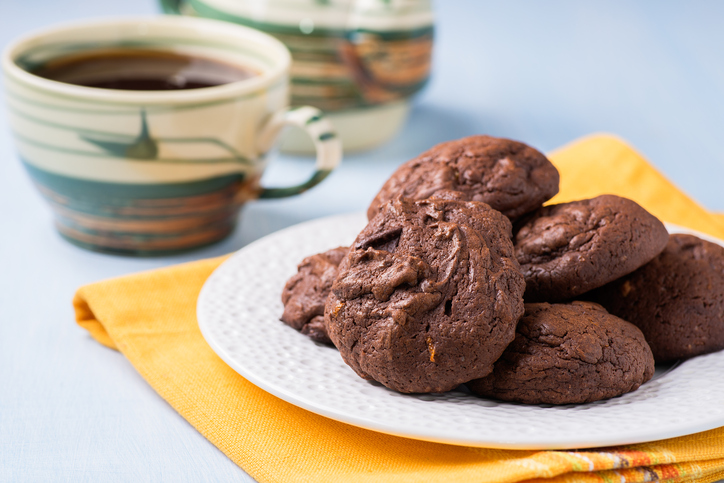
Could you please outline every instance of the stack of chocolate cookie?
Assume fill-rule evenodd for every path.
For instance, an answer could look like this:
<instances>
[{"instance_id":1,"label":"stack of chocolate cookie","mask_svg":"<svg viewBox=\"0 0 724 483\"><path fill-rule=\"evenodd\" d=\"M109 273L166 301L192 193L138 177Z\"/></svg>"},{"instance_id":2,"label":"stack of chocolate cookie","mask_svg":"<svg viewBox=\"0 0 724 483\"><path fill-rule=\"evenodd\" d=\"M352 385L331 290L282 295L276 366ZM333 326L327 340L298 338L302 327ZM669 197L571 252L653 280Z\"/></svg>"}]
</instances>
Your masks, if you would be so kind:
<instances>
[{"instance_id":1,"label":"stack of chocolate cookie","mask_svg":"<svg viewBox=\"0 0 724 483\"><path fill-rule=\"evenodd\" d=\"M653 376L655 362L684 358L724 348L724 248L691 236L669 235L661 222L633 201L610 194L564 204L541 206L558 192L559 173L544 155L523 143L485 136L474 136L438 145L400 167L383 186L367 210L369 222L351 245L306 258L283 289L283 321L316 341L336 345L346 363L359 375L404 393L444 392L465 384L475 394L509 401L557 404L582 403L613 397L634 390Z\"/></svg>"}]
</instances>

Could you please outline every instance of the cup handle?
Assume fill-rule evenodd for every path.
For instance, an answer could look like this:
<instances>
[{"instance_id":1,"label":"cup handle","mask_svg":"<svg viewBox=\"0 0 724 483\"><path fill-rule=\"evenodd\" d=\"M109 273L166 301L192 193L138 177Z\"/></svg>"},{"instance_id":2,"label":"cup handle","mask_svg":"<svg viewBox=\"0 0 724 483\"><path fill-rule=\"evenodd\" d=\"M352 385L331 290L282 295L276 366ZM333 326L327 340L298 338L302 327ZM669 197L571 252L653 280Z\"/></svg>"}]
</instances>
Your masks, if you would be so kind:
<instances>
[{"instance_id":1,"label":"cup handle","mask_svg":"<svg viewBox=\"0 0 724 483\"><path fill-rule=\"evenodd\" d=\"M287 125L293 125L304 129L314 143L316 150L316 158L315 171L308 180L295 186L280 188L270 188L260 187L259 198L281 198L301 194L316 185L328 176L333 169L338 165L342 157L342 144L331 124L324 116L320 110L309 106L288 108L273 115L262 128L258 137L257 147L259 152L264 153L270 149L275 139L283 127Z\"/></svg>"}]
</instances>

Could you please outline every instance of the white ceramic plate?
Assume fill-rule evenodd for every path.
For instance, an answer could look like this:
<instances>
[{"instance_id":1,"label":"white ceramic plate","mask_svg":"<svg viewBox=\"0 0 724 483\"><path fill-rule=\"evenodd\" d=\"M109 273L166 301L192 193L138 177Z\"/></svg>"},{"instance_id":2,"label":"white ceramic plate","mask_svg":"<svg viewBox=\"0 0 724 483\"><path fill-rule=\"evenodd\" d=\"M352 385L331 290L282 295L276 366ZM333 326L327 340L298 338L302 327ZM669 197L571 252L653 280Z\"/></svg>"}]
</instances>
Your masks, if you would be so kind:
<instances>
[{"instance_id":1,"label":"white ceramic plate","mask_svg":"<svg viewBox=\"0 0 724 483\"><path fill-rule=\"evenodd\" d=\"M488 400L460 392L429 395L403 395L360 378L345 364L336 350L316 343L279 321L283 308L279 297L285 281L296 272L296 265L306 256L338 246L350 244L367 221L361 213L322 219L301 224L270 235L242 249L217 269L206 282L198 301L198 320L203 335L215 352L242 376L268 392L295 405L333 419L372 430L416 439L470 446L524 449L564 449L636 443L690 434L724 425L724 351L691 359L674 367L659 369L656 377L636 391L621 397L589 404L562 406L521 405ZM669 226L670 232L692 232Z\"/></svg>"}]
</instances>

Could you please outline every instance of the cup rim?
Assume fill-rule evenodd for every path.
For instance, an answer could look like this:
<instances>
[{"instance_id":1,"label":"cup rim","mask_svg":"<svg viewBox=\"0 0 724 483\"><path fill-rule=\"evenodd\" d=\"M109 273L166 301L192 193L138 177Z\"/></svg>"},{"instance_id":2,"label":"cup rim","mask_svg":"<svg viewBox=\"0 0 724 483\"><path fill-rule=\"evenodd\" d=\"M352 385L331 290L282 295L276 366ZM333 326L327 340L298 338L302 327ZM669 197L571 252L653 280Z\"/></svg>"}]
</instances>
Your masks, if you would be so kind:
<instances>
[{"instance_id":1,"label":"cup rim","mask_svg":"<svg viewBox=\"0 0 724 483\"><path fill-rule=\"evenodd\" d=\"M106 103L181 104L207 102L219 99L242 96L267 88L282 79L289 71L291 63L291 54L284 44L270 35L252 28L212 19L159 15L76 21L39 29L15 39L3 51L0 63L7 77L40 90L66 97L80 99L102 101ZM169 26L196 30L212 36L220 34L236 36L241 40L252 40L258 44L268 46L279 60L274 67L251 78L220 85L195 89L168 91L137 91L88 87L65 83L40 77L25 70L16 63L17 56L25 49L34 43L51 36L86 28L122 26L141 26L145 24Z\"/></svg>"}]
</instances>

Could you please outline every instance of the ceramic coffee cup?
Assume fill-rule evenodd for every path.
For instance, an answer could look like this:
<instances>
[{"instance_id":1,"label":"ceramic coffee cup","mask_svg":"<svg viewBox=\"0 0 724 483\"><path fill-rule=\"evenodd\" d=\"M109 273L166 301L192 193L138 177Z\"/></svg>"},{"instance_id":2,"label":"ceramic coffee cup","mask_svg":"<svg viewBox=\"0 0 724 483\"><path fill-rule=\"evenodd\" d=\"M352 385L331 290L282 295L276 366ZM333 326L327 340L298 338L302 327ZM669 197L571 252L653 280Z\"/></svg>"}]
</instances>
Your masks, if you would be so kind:
<instances>
[{"instance_id":1,"label":"ceramic coffee cup","mask_svg":"<svg viewBox=\"0 0 724 483\"><path fill-rule=\"evenodd\" d=\"M289 108L290 53L280 41L253 29L212 20L172 17L92 22L65 26L33 34L16 41L5 50L2 60L9 117L20 158L38 189L51 206L59 233L73 243L90 249L137 254L160 254L206 245L222 239L233 230L242 204L250 199L283 197L298 194L322 181L341 160L341 145L334 131L318 109L309 107ZM248 79L211 87L170 91L136 91L87 87L50 80L31 73L39 66L65 55L103 48L168 50L208 58L253 70L258 74ZM315 144L317 157L315 173L304 183L286 188L266 188L258 182L267 163L266 155L283 125L293 125L303 129Z\"/></svg>"}]
</instances>

